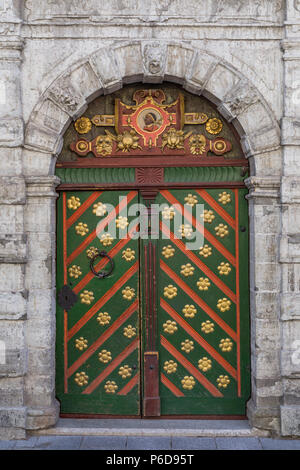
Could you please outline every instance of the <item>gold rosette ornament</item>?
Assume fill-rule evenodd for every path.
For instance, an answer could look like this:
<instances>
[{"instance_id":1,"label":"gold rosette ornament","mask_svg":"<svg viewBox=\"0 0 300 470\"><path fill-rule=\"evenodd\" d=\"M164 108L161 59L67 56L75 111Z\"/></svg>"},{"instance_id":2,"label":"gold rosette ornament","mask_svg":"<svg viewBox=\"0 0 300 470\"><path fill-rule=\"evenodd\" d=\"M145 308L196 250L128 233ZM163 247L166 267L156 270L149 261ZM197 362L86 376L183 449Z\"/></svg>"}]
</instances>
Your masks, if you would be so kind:
<instances>
[{"instance_id":1,"label":"gold rosette ornament","mask_svg":"<svg viewBox=\"0 0 300 470\"><path fill-rule=\"evenodd\" d=\"M172 285L167 285L169 286L164 287L164 296L170 299L171 299L177 296L177 287L176 287Z\"/></svg>"},{"instance_id":2,"label":"gold rosette ornament","mask_svg":"<svg viewBox=\"0 0 300 470\"><path fill-rule=\"evenodd\" d=\"M233 342L228 338L224 338L226 339L221 339L219 346L220 349L224 352L229 352L231 351L233 347Z\"/></svg>"},{"instance_id":3,"label":"gold rosette ornament","mask_svg":"<svg viewBox=\"0 0 300 470\"><path fill-rule=\"evenodd\" d=\"M216 235L220 237L221 238L223 238L228 235L229 231L228 230L228 226L223 224L219 224L216 228L215 226Z\"/></svg>"},{"instance_id":4,"label":"gold rosette ornament","mask_svg":"<svg viewBox=\"0 0 300 470\"><path fill-rule=\"evenodd\" d=\"M211 134L216 135L220 133L222 131L223 125L221 120L217 118L210 118L206 123L206 131Z\"/></svg>"},{"instance_id":5,"label":"gold rosette ornament","mask_svg":"<svg viewBox=\"0 0 300 470\"><path fill-rule=\"evenodd\" d=\"M106 393L111 394L115 394L115 393L118 388L118 387L115 381L107 381L104 387Z\"/></svg>"},{"instance_id":6,"label":"gold rosette ornament","mask_svg":"<svg viewBox=\"0 0 300 470\"><path fill-rule=\"evenodd\" d=\"M67 207L70 209L74 210L78 209L81 205L80 198L78 197L72 196L68 199L67 203Z\"/></svg>"},{"instance_id":7,"label":"gold rosette ornament","mask_svg":"<svg viewBox=\"0 0 300 470\"><path fill-rule=\"evenodd\" d=\"M97 318L98 323L102 326L104 326L110 323L111 317L107 312L100 312Z\"/></svg>"},{"instance_id":8,"label":"gold rosette ornament","mask_svg":"<svg viewBox=\"0 0 300 470\"><path fill-rule=\"evenodd\" d=\"M197 283L197 287L198 285L199 290L204 291L202 290L207 291L209 287L211 284L208 278L204 278L203 277L199 278L199 279Z\"/></svg>"},{"instance_id":9,"label":"gold rosette ornament","mask_svg":"<svg viewBox=\"0 0 300 470\"><path fill-rule=\"evenodd\" d=\"M221 312L224 312L229 310L231 305L231 301L230 300L226 298L223 298L218 300L217 307Z\"/></svg>"},{"instance_id":10,"label":"gold rosette ornament","mask_svg":"<svg viewBox=\"0 0 300 470\"><path fill-rule=\"evenodd\" d=\"M177 370L177 363L175 361L171 360L169 361L165 361L164 366L164 370L165 370L167 374L175 373Z\"/></svg>"},{"instance_id":11,"label":"gold rosette ornament","mask_svg":"<svg viewBox=\"0 0 300 470\"><path fill-rule=\"evenodd\" d=\"M85 117L80 117L80 118L76 120L74 126L78 134L85 134L89 132L91 130L92 126L92 124L89 118Z\"/></svg>"},{"instance_id":12,"label":"gold rosette ornament","mask_svg":"<svg viewBox=\"0 0 300 470\"><path fill-rule=\"evenodd\" d=\"M100 242L103 246L109 246L111 245L113 241L113 237L108 233L105 233L101 235Z\"/></svg>"},{"instance_id":13,"label":"gold rosette ornament","mask_svg":"<svg viewBox=\"0 0 300 470\"><path fill-rule=\"evenodd\" d=\"M185 200L184 198L186 204L192 207L196 204L198 203L198 201L197 197L192 194L188 194L185 198Z\"/></svg>"},{"instance_id":14,"label":"gold rosette ornament","mask_svg":"<svg viewBox=\"0 0 300 470\"><path fill-rule=\"evenodd\" d=\"M167 320L163 325L164 332L171 334L174 334L178 329L177 325L175 321Z\"/></svg>"},{"instance_id":15,"label":"gold rosette ornament","mask_svg":"<svg viewBox=\"0 0 300 470\"><path fill-rule=\"evenodd\" d=\"M99 352L98 357L99 361L103 363L107 363L111 361L112 360L112 356L110 351L105 350L101 350L103 351Z\"/></svg>"},{"instance_id":16,"label":"gold rosette ornament","mask_svg":"<svg viewBox=\"0 0 300 470\"><path fill-rule=\"evenodd\" d=\"M81 267L76 265L72 265L72 266L68 268L69 276L76 279L80 276L82 275Z\"/></svg>"},{"instance_id":17,"label":"gold rosette ornament","mask_svg":"<svg viewBox=\"0 0 300 470\"><path fill-rule=\"evenodd\" d=\"M99 254L99 250L95 247L93 246L89 248L86 252L87 256L92 259L93 258L97 255Z\"/></svg>"},{"instance_id":18,"label":"gold rosette ornament","mask_svg":"<svg viewBox=\"0 0 300 470\"><path fill-rule=\"evenodd\" d=\"M193 232L193 228L188 224L181 224L179 229L178 231L180 234L182 238L191 238L191 236Z\"/></svg>"},{"instance_id":19,"label":"gold rosette ornament","mask_svg":"<svg viewBox=\"0 0 300 470\"><path fill-rule=\"evenodd\" d=\"M205 258L206 258L210 256L211 256L212 252L212 248L210 247L206 244L200 249L199 254Z\"/></svg>"},{"instance_id":20,"label":"gold rosette ornament","mask_svg":"<svg viewBox=\"0 0 300 470\"><path fill-rule=\"evenodd\" d=\"M135 259L135 251L130 248L126 248L128 249L123 250L122 254L122 258L129 262Z\"/></svg>"},{"instance_id":21,"label":"gold rosette ornament","mask_svg":"<svg viewBox=\"0 0 300 470\"><path fill-rule=\"evenodd\" d=\"M220 375L217 380L218 387L221 388L227 388L228 384L229 386L230 381L229 377L226 375Z\"/></svg>"},{"instance_id":22,"label":"gold rosette ornament","mask_svg":"<svg viewBox=\"0 0 300 470\"><path fill-rule=\"evenodd\" d=\"M206 372L212 368L212 361L206 357L204 357L198 361L198 366L201 371Z\"/></svg>"},{"instance_id":23,"label":"gold rosette ornament","mask_svg":"<svg viewBox=\"0 0 300 470\"><path fill-rule=\"evenodd\" d=\"M185 305L183 309L182 308L182 313L183 313L185 317L190 318L194 318L197 311L194 305L187 305L189 304Z\"/></svg>"},{"instance_id":24,"label":"gold rosette ornament","mask_svg":"<svg viewBox=\"0 0 300 470\"><path fill-rule=\"evenodd\" d=\"M166 245L168 246L164 246L162 250L162 255L167 259L174 256L175 250L171 245Z\"/></svg>"},{"instance_id":25,"label":"gold rosette ornament","mask_svg":"<svg viewBox=\"0 0 300 470\"><path fill-rule=\"evenodd\" d=\"M125 327L123 331L124 336L130 338L134 337L136 334L136 328L131 325L129 325Z\"/></svg>"},{"instance_id":26,"label":"gold rosette ornament","mask_svg":"<svg viewBox=\"0 0 300 470\"><path fill-rule=\"evenodd\" d=\"M194 342L188 339L184 340L186 341L181 342L181 350L185 351L186 353L190 353L194 348Z\"/></svg>"},{"instance_id":27,"label":"gold rosette ornament","mask_svg":"<svg viewBox=\"0 0 300 470\"><path fill-rule=\"evenodd\" d=\"M74 381L81 387L88 384L88 380L89 378L86 374L85 372L79 372L75 374L75 376Z\"/></svg>"},{"instance_id":28,"label":"gold rosette ornament","mask_svg":"<svg viewBox=\"0 0 300 470\"><path fill-rule=\"evenodd\" d=\"M204 212L205 213L201 214L201 216L204 220L205 223L212 223L212 222L215 218L215 216L212 210L204 210Z\"/></svg>"},{"instance_id":29,"label":"gold rosette ornament","mask_svg":"<svg viewBox=\"0 0 300 470\"><path fill-rule=\"evenodd\" d=\"M107 213L107 209L106 205L101 202L100 202L93 204L93 213L97 216L102 216L106 214Z\"/></svg>"},{"instance_id":30,"label":"gold rosette ornament","mask_svg":"<svg viewBox=\"0 0 300 470\"><path fill-rule=\"evenodd\" d=\"M212 333L214 330L214 324L208 320L206 322L202 322L201 327L201 331L202 331L207 334Z\"/></svg>"},{"instance_id":31,"label":"gold rosette ornament","mask_svg":"<svg viewBox=\"0 0 300 470\"><path fill-rule=\"evenodd\" d=\"M219 202L224 205L225 205L231 202L231 196L230 194L226 192L223 192L219 194L219 197L218 202Z\"/></svg>"},{"instance_id":32,"label":"gold rosette ornament","mask_svg":"<svg viewBox=\"0 0 300 470\"><path fill-rule=\"evenodd\" d=\"M82 337L79 337L81 338L75 340L75 346L78 350L82 351L88 347L88 341Z\"/></svg>"},{"instance_id":33,"label":"gold rosette ornament","mask_svg":"<svg viewBox=\"0 0 300 470\"><path fill-rule=\"evenodd\" d=\"M222 263L218 266L219 274L222 275L227 275L231 272L231 268L229 263L221 262Z\"/></svg>"},{"instance_id":34,"label":"gold rosette ornament","mask_svg":"<svg viewBox=\"0 0 300 470\"><path fill-rule=\"evenodd\" d=\"M185 376L181 381L183 389L192 390L194 387L196 382L193 376Z\"/></svg>"},{"instance_id":35,"label":"gold rosette ornament","mask_svg":"<svg viewBox=\"0 0 300 470\"><path fill-rule=\"evenodd\" d=\"M128 286L126 286L122 291L123 298L127 300L132 300L135 295L135 289L132 288Z\"/></svg>"},{"instance_id":36,"label":"gold rosette ornament","mask_svg":"<svg viewBox=\"0 0 300 470\"><path fill-rule=\"evenodd\" d=\"M78 235L85 236L89 231L89 229L86 223L79 222L75 227L75 230Z\"/></svg>"},{"instance_id":37,"label":"gold rosette ornament","mask_svg":"<svg viewBox=\"0 0 300 470\"><path fill-rule=\"evenodd\" d=\"M121 229L125 229L129 224L127 217L121 216L120 216L116 219L115 224L116 222L116 227Z\"/></svg>"},{"instance_id":38,"label":"gold rosette ornament","mask_svg":"<svg viewBox=\"0 0 300 470\"><path fill-rule=\"evenodd\" d=\"M189 263L185 264L187 265L182 265L181 267L181 271L180 271L182 275L186 277L191 276L195 273L194 272L195 268Z\"/></svg>"},{"instance_id":39,"label":"gold rosette ornament","mask_svg":"<svg viewBox=\"0 0 300 470\"><path fill-rule=\"evenodd\" d=\"M120 367L118 373L124 380L132 375L132 368L131 368L127 365Z\"/></svg>"},{"instance_id":40,"label":"gold rosette ornament","mask_svg":"<svg viewBox=\"0 0 300 470\"><path fill-rule=\"evenodd\" d=\"M170 220L172 220L173 219L175 215L175 211L173 207L171 206L172 207L165 206L162 211L162 215L163 219Z\"/></svg>"},{"instance_id":41,"label":"gold rosette ornament","mask_svg":"<svg viewBox=\"0 0 300 470\"><path fill-rule=\"evenodd\" d=\"M92 291L84 290L80 295L81 303L90 304L94 299L94 295Z\"/></svg>"}]
</instances>

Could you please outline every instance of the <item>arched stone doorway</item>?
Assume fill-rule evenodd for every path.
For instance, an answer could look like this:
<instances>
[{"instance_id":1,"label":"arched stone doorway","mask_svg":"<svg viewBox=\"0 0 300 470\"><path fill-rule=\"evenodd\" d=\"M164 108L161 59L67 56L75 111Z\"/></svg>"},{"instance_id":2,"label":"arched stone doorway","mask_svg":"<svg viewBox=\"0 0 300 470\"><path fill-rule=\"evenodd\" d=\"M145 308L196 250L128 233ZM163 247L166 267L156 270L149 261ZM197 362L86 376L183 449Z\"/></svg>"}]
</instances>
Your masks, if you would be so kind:
<instances>
[{"instance_id":1,"label":"arched stone doorway","mask_svg":"<svg viewBox=\"0 0 300 470\"><path fill-rule=\"evenodd\" d=\"M245 416L250 392L250 361L248 255L248 211L244 181L248 171L248 161L244 156L236 133L207 99L193 95L174 85L165 83L156 86L128 85L113 94L97 98L65 133L63 149L57 159L56 174L60 177L58 209L57 256L57 392L63 414L83 415L202 416Z\"/></svg>"},{"instance_id":2,"label":"arched stone doorway","mask_svg":"<svg viewBox=\"0 0 300 470\"><path fill-rule=\"evenodd\" d=\"M185 89L207 96L216 104L222 115L232 122L238 131L246 156L250 161L251 176L247 183L250 188L250 229L252 240L250 251L250 280L252 335L252 397L248 414L254 425L268 429L276 427L279 419L279 414L274 395L274 407L265 398L263 390L276 384L275 372L279 369L277 353L272 358L272 349L264 335L266 322L270 321L270 304L276 308L277 273L269 254L267 238L258 216L263 210L267 226L279 217L278 194L280 179L279 129L272 112L262 97L263 87L259 85L260 92L248 81L252 71L244 71L242 64L238 70L219 58L185 45L164 43L159 54L158 65L154 70L149 60L149 47L145 50L146 43L138 41L96 51L86 60L77 64L56 80L43 95L32 114L26 129L27 172L31 175L27 179L27 193L28 197L27 224L34 223L37 232L46 233L49 239L46 269L49 273L45 273L46 280L42 290L30 284L28 289L31 302L40 303L39 319L40 331L52 352L55 327L54 289L55 277L51 269L55 255L55 247L53 242L55 187L59 182L53 175L55 163L53 157L61 151L62 137L71 120L81 115L89 102L102 93L108 93L120 88L122 84L139 81L150 83L161 83L163 79L182 84ZM51 363L42 365L39 378L33 372L26 377L30 388L35 384L41 386L40 376L44 377L43 402L29 393L28 428L44 427L56 423L58 407L55 401L54 372L54 356ZM39 230L37 222L38 210L43 221ZM272 361L272 367L265 367L268 354ZM276 329L278 318L272 318L272 323ZM268 276L264 276L262 268L269 269ZM272 168L268 163L271 158L273 163ZM254 345L259 338L259 348ZM259 260L256 252L259 246ZM48 314L45 320L45 310Z\"/></svg>"}]
</instances>

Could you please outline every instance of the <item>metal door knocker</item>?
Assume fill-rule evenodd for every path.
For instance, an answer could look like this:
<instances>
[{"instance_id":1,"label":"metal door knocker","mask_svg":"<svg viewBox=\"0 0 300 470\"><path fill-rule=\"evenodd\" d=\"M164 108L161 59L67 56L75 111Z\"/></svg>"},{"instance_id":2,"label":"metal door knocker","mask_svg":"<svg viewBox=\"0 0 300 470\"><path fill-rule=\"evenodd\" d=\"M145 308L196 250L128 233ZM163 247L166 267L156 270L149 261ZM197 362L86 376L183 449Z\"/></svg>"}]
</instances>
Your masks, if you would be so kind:
<instances>
[{"instance_id":1,"label":"metal door knocker","mask_svg":"<svg viewBox=\"0 0 300 470\"><path fill-rule=\"evenodd\" d=\"M108 255L106 251L102 251L98 253L91 259L90 264L90 268L93 274L97 277L101 279L102 279L109 276L112 272L114 268L114 262L112 258ZM95 260L99 257L106 257L109 259L111 266L110 270L108 271L101 271L97 272L94 267Z\"/></svg>"}]
</instances>

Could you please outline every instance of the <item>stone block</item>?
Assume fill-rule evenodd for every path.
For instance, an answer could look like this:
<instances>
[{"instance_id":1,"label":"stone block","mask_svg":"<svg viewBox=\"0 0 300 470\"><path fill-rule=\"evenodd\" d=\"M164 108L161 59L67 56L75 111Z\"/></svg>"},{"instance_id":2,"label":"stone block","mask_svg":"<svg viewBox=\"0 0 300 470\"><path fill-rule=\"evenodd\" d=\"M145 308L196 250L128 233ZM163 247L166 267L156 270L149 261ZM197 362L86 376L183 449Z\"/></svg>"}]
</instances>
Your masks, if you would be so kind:
<instances>
[{"instance_id":1,"label":"stone block","mask_svg":"<svg viewBox=\"0 0 300 470\"><path fill-rule=\"evenodd\" d=\"M23 120L19 118L9 118L3 119L3 117L0 121L0 147L13 147L22 146L24 139L24 127Z\"/></svg>"},{"instance_id":2,"label":"stone block","mask_svg":"<svg viewBox=\"0 0 300 470\"><path fill-rule=\"evenodd\" d=\"M32 232L28 234L28 258L30 261L37 260L46 260L50 258L55 250L55 235L52 233L42 233ZM0 242L1 244L1 239Z\"/></svg>"},{"instance_id":3,"label":"stone block","mask_svg":"<svg viewBox=\"0 0 300 470\"><path fill-rule=\"evenodd\" d=\"M296 146L300 145L300 118L283 117L282 119L281 130L281 141L282 145L296 145ZM299 105L298 103L298 107L299 109Z\"/></svg>"},{"instance_id":4,"label":"stone block","mask_svg":"<svg viewBox=\"0 0 300 470\"><path fill-rule=\"evenodd\" d=\"M4 147L0 147L0 174L3 176L20 176L22 173L22 150L20 147L14 148Z\"/></svg>"},{"instance_id":5,"label":"stone block","mask_svg":"<svg viewBox=\"0 0 300 470\"><path fill-rule=\"evenodd\" d=\"M28 374L37 375L42 375L44 376L48 374L51 375L55 367L55 352L53 347L47 348L46 347L40 348L28 347Z\"/></svg>"},{"instance_id":6,"label":"stone block","mask_svg":"<svg viewBox=\"0 0 300 470\"><path fill-rule=\"evenodd\" d=\"M9 428L5 427L6 428L0 428L0 439L7 440L17 440L26 439L26 431L25 429L13 427Z\"/></svg>"},{"instance_id":7,"label":"stone block","mask_svg":"<svg viewBox=\"0 0 300 470\"><path fill-rule=\"evenodd\" d=\"M286 405L296 405L300 406L300 378L294 378L292 379L283 379L284 401Z\"/></svg>"},{"instance_id":8,"label":"stone block","mask_svg":"<svg viewBox=\"0 0 300 470\"><path fill-rule=\"evenodd\" d=\"M59 133L51 131L50 130L40 126L38 127L33 123L29 123L26 128L25 137L25 146L28 148L32 148L38 151L54 154L59 154L62 146L62 139Z\"/></svg>"},{"instance_id":9,"label":"stone block","mask_svg":"<svg viewBox=\"0 0 300 470\"><path fill-rule=\"evenodd\" d=\"M4 177L0 176L0 204L25 204L26 200L25 187L25 182L23 178L17 177Z\"/></svg>"},{"instance_id":10,"label":"stone block","mask_svg":"<svg viewBox=\"0 0 300 470\"><path fill-rule=\"evenodd\" d=\"M50 287L54 287L55 283L53 276L54 275L53 268L53 261L50 257L45 260L29 260L26 266L26 274L25 283L26 289L46 289Z\"/></svg>"},{"instance_id":11,"label":"stone block","mask_svg":"<svg viewBox=\"0 0 300 470\"><path fill-rule=\"evenodd\" d=\"M213 70L213 72L210 76L205 86L205 90L204 94L212 98L215 97L220 101L224 101L225 96L228 95L232 88L236 87L240 80L241 80L241 76L237 74L234 70L229 68L219 62Z\"/></svg>"},{"instance_id":12,"label":"stone block","mask_svg":"<svg viewBox=\"0 0 300 470\"><path fill-rule=\"evenodd\" d=\"M78 96L82 96L86 100L91 101L102 93L102 84L94 70L91 65L89 61L87 61L74 68L70 74L64 78L64 85L69 82L71 89L77 90ZM76 115L81 115L80 109L76 109ZM75 110L73 110L72 114L73 118ZM81 104L79 102L79 107Z\"/></svg>"},{"instance_id":13,"label":"stone block","mask_svg":"<svg viewBox=\"0 0 300 470\"><path fill-rule=\"evenodd\" d=\"M186 87L189 91L194 92L204 87L209 77L212 73L218 61L217 58L203 51L198 51L193 64L187 74Z\"/></svg>"},{"instance_id":14,"label":"stone block","mask_svg":"<svg viewBox=\"0 0 300 470\"><path fill-rule=\"evenodd\" d=\"M261 292L250 289L250 300L252 307L252 312L254 317L258 318L274 320L279 318L280 308L280 301L278 292Z\"/></svg>"},{"instance_id":15,"label":"stone block","mask_svg":"<svg viewBox=\"0 0 300 470\"><path fill-rule=\"evenodd\" d=\"M39 103L35 108L31 116L31 120L35 125L37 127L42 127L48 129L55 134L63 134L67 128L71 120L70 116L60 107L50 99L45 99Z\"/></svg>"},{"instance_id":16,"label":"stone block","mask_svg":"<svg viewBox=\"0 0 300 470\"><path fill-rule=\"evenodd\" d=\"M54 394L50 408L45 406L41 408L28 409L27 416L27 421L26 428L29 430L45 429L56 425L59 415L59 405L58 401L54 399Z\"/></svg>"},{"instance_id":17,"label":"stone block","mask_svg":"<svg viewBox=\"0 0 300 470\"><path fill-rule=\"evenodd\" d=\"M300 340L296 340L298 341L293 344L293 342L288 349L283 349L281 353L281 364L282 376L291 378L293 377L300 378Z\"/></svg>"},{"instance_id":18,"label":"stone block","mask_svg":"<svg viewBox=\"0 0 300 470\"><path fill-rule=\"evenodd\" d=\"M262 350L266 350L270 351L274 350L276 351L280 344L280 327L279 320L275 320L271 321L270 319L255 319L255 341L256 347Z\"/></svg>"},{"instance_id":19,"label":"stone block","mask_svg":"<svg viewBox=\"0 0 300 470\"><path fill-rule=\"evenodd\" d=\"M251 175L268 176L276 176L282 173L282 163L283 165L282 149L278 149L271 152L264 153L260 154L255 154L255 156L249 157L249 162L251 169Z\"/></svg>"},{"instance_id":20,"label":"stone block","mask_svg":"<svg viewBox=\"0 0 300 470\"><path fill-rule=\"evenodd\" d=\"M279 349L269 350L261 350L255 349L251 353L256 365L256 372L255 370L256 379L278 379L280 376L280 358Z\"/></svg>"},{"instance_id":21,"label":"stone block","mask_svg":"<svg viewBox=\"0 0 300 470\"><path fill-rule=\"evenodd\" d=\"M291 294L291 292L286 292L281 295L281 318L283 321L288 320L300 320L300 313L299 309L300 301L300 293L295 293ZM286 278L283 279L286 280Z\"/></svg>"},{"instance_id":22,"label":"stone block","mask_svg":"<svg viewBox=\"0 0 300 470\"><path fill-rule=\"evenodd\" d=\"M280 284L280 266L275 263L260 263L250 260L251 273L253 273L254 277L255 288L258 290L266 291L278 291Z\"/></svg>"},{"instance_id":23,"label":"stone block","mask_svg":"<svg viewBox=\"0 0 300 470\"><path fill-rule=\"evenodd\" d=\"M282 405L281 408L281 431L283 436L289 436L300 437L300 406L294 405Z\"/></svg>"},{"instance_id":24,"label":"stone block","mask_svg":"<svg viewBox=\"0 0 300 470\"><path fill-rule=\"evenodd\" d=\"M32 374L26 377L25 382L24 396L26 405L30 408L36 409L41 409L41 414L43 408L50 408L53 403L55 393L54 374L46 376L32 375ZM34 414L38 416L38 412Z\"/></svg>"},{"instance_id":25,"label":"stone block","mask_svg":"<svg viewBox=\"0 0 300 470\"><path fill-rule=\"evenodd\" d=\"M300 189L299 191L300 183L300 176L294 175L291 177L283 176L282 179L281 195L282 203L285 204L294 204L292 203L300 204Z\"/></svg>"},{"instance_id":26,"label":"stone block","mask_svg":"<svg viewBox=\"0 0 300 470\"><path fill-rule=\"evenodd\" d=\"M22 263L26 262L27 258L27 242L26 235L17 234L15 235L8 234L6 235L0 233L0 262L9 263Z\"/></svg>"},{"instance_id":27,"label":"stone block","mask_svg":"<svg viewBox=\"0 0 300 470\"><path fill-rule=\"evenodd\" d=\"M10 428L14 427L19 428L24 428L25 430L26 422L26 408L24 407L0 407L0 428Z\"/></svg>"},{"instance_id":28,"label":"stone block","mask_svg":"<svg viewBox=\"0 0 300 470\"><path fill-rule=\"evenodd\" d=\"M55 228L54 221L54 205L51 199L43 199L40 197L35 198L31 198L25 208L25 222L24 224L26 232L43 233L48 233L53 232Z\"/></svg>"},{"instance_id":29,"label":"stone block","mask_svg":"<svg viewBox=\"0 0 300 470\"><path fill-rule=\"evenodd\" d=\"M254 241L253 239L254 247L254 252L252 252L255 258L255 260L259 260L264 263L273 263L278 260L279 252L279 242L278 240L279 236L273 234L269 235L261 234L256 234ZM250 239L251 241L251 236Z\"/></svg>"},{"instance_id":30,"label":"stone block","mask_svg":"<svg viewBox=\"0 0 300 470\"><path fill-rule=\"evenodd\" d=\"M28 301L27 305L28 313L28 317L32 319L36 319L51 318L51 315L55 315L56 303L56 297L54 289L31 289L28 293Z\"/></svg>"},{"instance_id":31,"label":"stone block","mask_svg":"<svg viewBox=\"0 0 300 470\"><path fill-rule=\"evenodd\" d=\"M55 164L55 159L51 153L38 152L32 149L30 150L24 148L23 157L23 168L25 176L37 176L42 175L40 176L50 175L53 171Z\"/></svg>"},{"instance_id":32,"label":"stone block","mask_svg":"<svg viewBox=\"0 0 300 470\"><path fill-rule=\"evenodd\" d=\"M3 376L0 380L0 387L1 391L0 400L0 407L6 407L13 406L22 407L24 404L24 381L23 377L11 378L3 378Z\"/></svg>"},{"instance_id":33,"label":"stone block","mask_svg":"<svg viewBox=\"0 0 300 470\"><path fill-rule=\"evenodd\" d=\"M52 347L55 342L55 325L50 316L48 319L45 318L41 320L35 319L28 319L26 323L26 334L27 344L29 348L43 348L48 350Z\"/></svg>"},{"instance_id":34,"label":"stone block","mask_svg":"<svg viewBox=\"0 0 300 470\"><path fill-rule=\"evenodd\" d=\"M6 235L11 234L15 234L19 233L23 234L24 230L24 216L23 212L25 207L21 205L0 205L0 233Z\"/></svg>"},{"instance_id":35,"label":"stone block","mask_svg":"<svg viewBox=\"0 0 300 470\"><path fill-rule=\"evenodd\" d=\"M141 81L144 72L143 67L143 63L141 50L141 46L140 42L124 44L114 47L115 58L118 65L118 69L124 83L132 83L136 82Z\"/></svg>"},{"instance_id":36,"label":"stone block","mask_svg":"<svg viewBox=\"0 0 300 470\"><path fill-rule=\"evenodd\" d=\"M165 75L165 79L170 78L177 83L183 83L187 74L187 71L191 69L194 52L193 49L174 44L169 44L167 48L167 53Z\"/></svg>"},{"instance_id":37,"label":"stone block","mask_svg":"<svg viewBox=\"0 0 300 470\"><path fill-rule=\"evenodd\" d=\"M0 266L0 292L15 291L22 291L24 287L24 266L20 264L14 264L2 263Z\"/></svg>"},{"instance_id":38,"label":"stone block","mask_svg":"<svg viewBox=\"0 0 300 470\"><path fill-rule=\"evenodd\" d=\"M12 291L14 292L0 292L0 320L14 320L25 319L27 310L26 308L27 296L27 292L23 291L18 292Z\"/></svg>"},{"instance_id":39,"label":"stone block","mask_svg":"<svg viewBox=\"0 0 300 470\"><path fill-rule=\"evenodd\" d=\"M107 93L111 93L122 87L122 78L115 59L114 55L113 50L105 48L95 51L90 57L90 61L95 71L99 77L106 94Z\"/></svg>"}]
</instances>

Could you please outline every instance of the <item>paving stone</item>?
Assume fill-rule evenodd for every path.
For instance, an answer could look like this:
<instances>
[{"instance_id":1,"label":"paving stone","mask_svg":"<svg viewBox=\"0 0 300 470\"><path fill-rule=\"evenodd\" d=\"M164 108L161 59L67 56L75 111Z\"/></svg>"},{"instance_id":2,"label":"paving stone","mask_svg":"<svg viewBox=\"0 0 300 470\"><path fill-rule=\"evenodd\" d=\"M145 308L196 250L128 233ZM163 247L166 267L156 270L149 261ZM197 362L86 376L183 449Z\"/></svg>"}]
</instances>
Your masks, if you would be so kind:
<instances>
[{"instance_id":1,"label":"paving stone","mask_svg":"<svg viewBox=\"0 0 300 470\"><path fill-rule=\"evenodd\" d=\"M141 437L129 436L127 442L127 449L130 450L167 450L171 449L171 438L167 437Z\"/></svg>"},{"instance_id":2,"label":"paving stone","mask_svg":"<svg viewBox=\"0 0 300 470\"><path fill-rule=\"evenodd\" d=\"M84 437L81 445L81 449L86 450L86 449L101 450L122 450L126 448L126 436L87 436L89 437Z\"/></svg>"},{"instance_id":3,"label":"paving stone","mask_svg":"<svg viewBox=\"0 0 300 470\"><path fill-rule=\"evenodd\" d=\"M34 448L38 450L79 450L80 448L82 437L80 436L40 436Z\"/></svg>"},{"instance_id":4,"label":"paving stone","mask_svg":"<svg viewBox=\"0 0 300 470\"><path fill-rule=\"evenodd\" d=\"M300 439L296 440L274 439L264 438L260 438L260 441L264 450L300 450Z\"/></svg>"},{"instance_id":5,"label":"paving stone","mask_svg":"<svg viewBox=\"0 0 300 470\"><path fill-rule=\"evenodd\" d=\"M214 438L209 438L177 437L173 437L172 440L172 449L177 450L215 450L216 448L216 443Z\"/></svg>"},{"instance_id":6,"label":"paving stone","mask_svg":"<svg viewBox=\"0 0 300 470\"><path fill-rule=\"evenodd\" d=\"M219 450L262 450L262 447L260 442L258 438L216 438L216 443L218 451Z\"/></svg>"},{"instance_id":7,"label":"paving stone","mask_svg":"<svg viewBox=\"0 0 300 470\"><path fill-rule=\"evenodd\" d=\"M38 437L31 437L25 440L21 440L15 441L15 444L14 449L17 450L33 449L37 444L38 442Z\"/></svg>"},{"instance_id":8,"label":"paving stone","mask_svg":"<svg viewBox=\"0 0 300 470\"><path fill-rule=\"evenodd\" d=\"M15 444L15 441L3 440L1 440L0 443L0 450L9 450L13 448Z\"/></svg>"}]
</instances>

